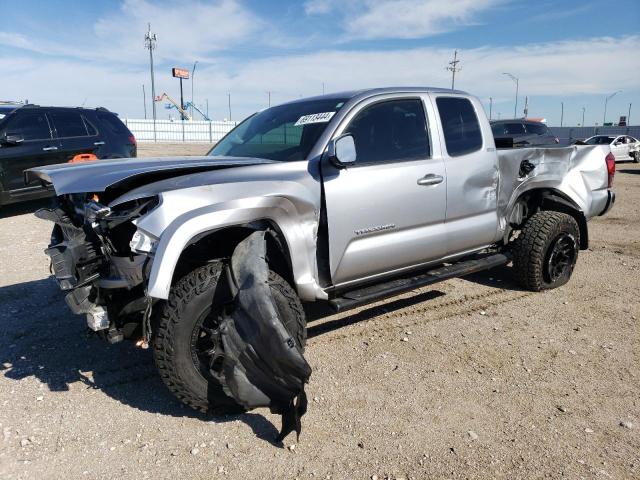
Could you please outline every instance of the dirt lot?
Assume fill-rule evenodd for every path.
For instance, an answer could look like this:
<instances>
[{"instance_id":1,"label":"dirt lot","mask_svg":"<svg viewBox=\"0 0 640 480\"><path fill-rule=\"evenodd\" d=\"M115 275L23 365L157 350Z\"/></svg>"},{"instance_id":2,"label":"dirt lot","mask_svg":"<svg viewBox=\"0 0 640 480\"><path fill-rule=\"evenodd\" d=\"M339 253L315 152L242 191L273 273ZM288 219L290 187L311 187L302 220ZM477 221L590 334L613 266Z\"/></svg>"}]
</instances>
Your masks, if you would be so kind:
<instances>
[{"instance_id":1,"label":"dirt lot","mask_svg":"<svg viewBox=\"0 0 640 480\"><path fill-rule=\"evenodd\" d=\"M224 418L207 418L185 408L168 393L155 371L150 352L137 349L127 342L111 346L85 334L84 319L71 315L50 275L44 253L51 225L32 216L40 202L0 210L0 478L315 478L350 479L387 478L640 478L640 187L640 166L619 163L615 183L618 199L614 210L591 223L591 249L582 252L572 281L561 289L539 294L521 291L510 279L509 267L450 281L360 310L311 322L307 357L314 370L308 390L310 405L299 444L292 434L283 447L271 444L281 420L265 410ZM170 145L155 147L156 155L177 151ZM208 150L205 145L190 147L193 154ZM153 152L141 144L140 155Z\"/></svg>"}]
</instances>

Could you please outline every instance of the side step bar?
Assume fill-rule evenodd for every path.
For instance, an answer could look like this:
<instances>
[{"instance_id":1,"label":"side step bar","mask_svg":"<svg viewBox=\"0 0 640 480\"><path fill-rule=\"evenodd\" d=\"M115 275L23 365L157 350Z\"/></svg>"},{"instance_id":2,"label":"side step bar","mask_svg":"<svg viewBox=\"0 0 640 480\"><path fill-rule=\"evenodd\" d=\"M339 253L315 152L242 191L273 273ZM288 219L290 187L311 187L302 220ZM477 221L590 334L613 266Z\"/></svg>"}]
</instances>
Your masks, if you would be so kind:
<instances>
[{"instance_id":1,"label":"side step bar","mask_svg":"<svg viewBox=\"0 0 640 480\"><path fill-rule=\"evenodd\" d=\"M329 304L334 311L339 312L377 301L411 290L449 279L463 276L480 271L505 265L511 260L506 254L497 253L440 267L413 276L397 278L383 283L376 284L345 292L340 296L330 300Z\"/></svg>"}]
</instances>

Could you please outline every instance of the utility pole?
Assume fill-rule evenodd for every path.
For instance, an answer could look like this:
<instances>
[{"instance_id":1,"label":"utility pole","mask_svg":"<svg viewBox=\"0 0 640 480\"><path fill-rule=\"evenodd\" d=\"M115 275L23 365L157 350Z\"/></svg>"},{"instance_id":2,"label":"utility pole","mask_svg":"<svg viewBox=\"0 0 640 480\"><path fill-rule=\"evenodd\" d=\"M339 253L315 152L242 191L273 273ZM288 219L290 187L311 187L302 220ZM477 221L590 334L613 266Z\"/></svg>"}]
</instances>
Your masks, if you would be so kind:
<instances>
[{"instance_id":1,"label":"utility pole","mask_svg":"<svg viewBox=\"0 0 640 480\"><path fill-rule=\"evenodd\" d=\"M457 59L457 50L454 50L454 59L448 63L450 65L445 69L452 72L452 84L451 89L454 90L455 84L455 77L456 73L460 71L462 67L458 67L459 62L461 61Z\"/></svg>"},{"instance_id":2,"label":"utility pole","mask_svg":"<svg viewBox=\"0 0 640 480\"><path fill-rule=\"evenodd\" d=\"M564 105L563 101L562 103L561 101L561 112L560 127L564 126L563 125L564 106Z\"/></svg>"},{"instance_id":3,"label":"utility pole","mask_svg":"<svg viewBox=\"0 0 640 480\"><path fill-rule=\"evenodd\" d=\"M193 110L194 108L194 82L195 70L198 63L198 61L195 61L193 65L191 79L191 117L193 120L194 116Z\"/></svg>"},{"instance_id":4,"label":"utility pole","mask_svg":"<svg viewBox=\"0 0 640 480\"><path fill-rule=\"evenodd\" d=\"M145 88L144 84L142 84L143 102L144 111L144 115L145 121L147 118L146 99Z\"/></svg>"},{"instance_id":5,"label":"utility pole","mask_svg":"<svg viewBox=\"0 0 640 480\"><path fill-rule=\"evenodd\" d=\"M621 90L619 90L608 96L605 100L604 110L603 121L603 127L606 122L607 105L609 100L614 97L617 93L621 93Z\"/></svg>"},{"instance_id":6,"label":"utility pole","mask_svg":"<svg viewBox=\"0 0 640 480\"><path fill-rule=\"evenodd\" d=\"M152 88L152 106L153 122L154 142L157 141L156 124L155 86L154 75L153 51L156 47L157 39L157 35L151 32L150 22L148 25L148 31L145 36L145 48L149 48L150 62L151 88Z\"/></svg>"},{"instance_id":7,"label":"utility pole","mask_svg":"<svg viewBox=\"0 0 640 480\"><path fill-rule=\"evenodd\" d=\"M516 86L515 102L514 111L514 118L517 118L517 114L518 96L519 83L519 79L510 73L502 73L512 79L515 82Z\"/></svg>"},{"instance_id":8,"label":"utility pole","mask_svg":"<svg viewBox=\"0 0 640 480\"><path fill-rule=\"evenodd\" d=\"M322 82L322 94L325 95L325 82Z\"/></svg>"},{"instance_id":9,"label":"utility pole","mask_svg":"<svg viewBox=\"0 0 640 480\"><path fill-rule=\"evenodd\" d=\"M585 110L586 110L584 106L582 108L582 121L581 126L585 127Z\"/></svg>"},{"instance_id":10,"label":"utility pole","mask_svg":"<svg viewBox=\"0 0 640 480\"><path fill-rule=\"evenodd\" d=\"M630 120L630 115L631 111L632 103L629 103L629 106L627 120L627 126L629 126L631 125Z\"/></svg>"},{"instance_id":11,"label":"utility pole","mask_svg":"<svg viewBox=\"0 0 640 480\"><path fill-rule=\"evenodd\" d=\"M229 92L227 93L228 99L228 109L229 115L228 120L230 121L232 120L231 111L231 93Z\"/></svg>"},{"instance_id":12,"label":"utility pole","mask_svg":"<svg viewBox=\"0 0 640 480\"><path fill-rule=\"evenodd\" d=\"M527 118L528 116L528 96L525 96L525 101L524 114L524 118Z\"/></svg>"},{"instance_id":13,"label":"utility pole","mask_svg":"<svg viewBox=\"0 0 640 480\"><path fill-rule=\"evenodd\" d=\"M491 121L492 117L492 105L493 101L492 97L489 98L490 102L490 107L489 118Z\"/></svg>"},{"instance_id":14,"label":"utility pole","mask_svg":"<svg viewBox=\"0 0 640 480\"><path fill-rule=\"evenodd\" d=\"M209 112L208 97L206 100L206 112L208 118L209 116Z\"/></svg>"},{"instance_id":15,"label":"utility pole","mask_svg":"<svg viewBox=\"0 0 640 480\"><path fill-rule=\"evenodd\" d=\"M272 92L270 91L265 92L268 94L268 107L272 106L271 105L271 94Z\"/></svg>"}]
</instances>

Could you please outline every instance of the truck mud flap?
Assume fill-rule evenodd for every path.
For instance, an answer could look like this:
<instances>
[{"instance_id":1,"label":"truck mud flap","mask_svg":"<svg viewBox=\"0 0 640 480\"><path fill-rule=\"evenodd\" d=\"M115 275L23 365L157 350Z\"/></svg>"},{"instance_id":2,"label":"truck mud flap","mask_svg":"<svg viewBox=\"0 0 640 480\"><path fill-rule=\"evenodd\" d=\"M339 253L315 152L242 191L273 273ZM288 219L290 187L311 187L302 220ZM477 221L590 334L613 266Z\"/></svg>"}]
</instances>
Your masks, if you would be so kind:
<instances>
[{"instance_id":1,"label":"truck mud flap","mask_svg":"<svg viewBox=\"0 0 640 480\"><path fill-rule=\"evenodd\" d=\"M232 301L223 317L220 328L222 342L224 350L224 360L220 373L213 373L220 381L226 394L234 398L236 402L246 409L269 407L271 412L282 415L282 429L276 441L280 442L294 429L299 437L301 430L301 418L307 411L307 400L304 387L311 375L311 369L298 346L286 329L277 311L268 281L269 270L266 260L265 231L257 231L241 242L234 251L227 272Z\"/></svg>"}]
</instances>

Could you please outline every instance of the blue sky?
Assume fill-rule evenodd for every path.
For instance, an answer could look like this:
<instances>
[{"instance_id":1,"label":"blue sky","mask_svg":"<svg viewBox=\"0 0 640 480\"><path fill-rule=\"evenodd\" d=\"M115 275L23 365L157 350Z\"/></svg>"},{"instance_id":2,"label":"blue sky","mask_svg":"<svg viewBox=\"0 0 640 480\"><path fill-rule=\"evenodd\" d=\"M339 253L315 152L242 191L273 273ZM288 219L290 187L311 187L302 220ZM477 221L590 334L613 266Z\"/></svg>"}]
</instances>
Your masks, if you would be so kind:
<instances>
[{"instance_id":1,"label":"blue sky","mask_svg":"<svg viewBox=\"0 0 640 480\"><path fill-rule=\"evenodd\" d=\"M198 60L194 85L195 103L204 107L207 99L211 116L217 119L228 117L227 92L231 93L233 119L238 119L266 106L268 90L274 103L321 93L323 82L327 91L393 85L450 86L450 74L444 68L457 48L462 65L455 86L479 96L488 108L492 96L494 117L513 117L515 84L501 73L509 72L520 78L519 116L527 95L530 116L546 117L550 125L558 125L563 102L565 126L581 123L583 106L587 126L602 122L605 97L620 90L608 103L608 122L626 114L632 102L632 124L640 123L640 97L640 2L636 0L601 1L455 0L323 0L293 1L189 0L33 1L0 0L0 61L5 68L0 79L0 99L26 99L40 104L104 106L134 119L143 116L142 83L150 93L147 53L143 40L147 21L158 35L156 54L156 92L178 96L178 82L170 77L171 66L191 67ZM158 103L159 118L167 118L171 112ZM191 83L186 83L185 96L189 100Z\"/></svg>"}]
</instances>

